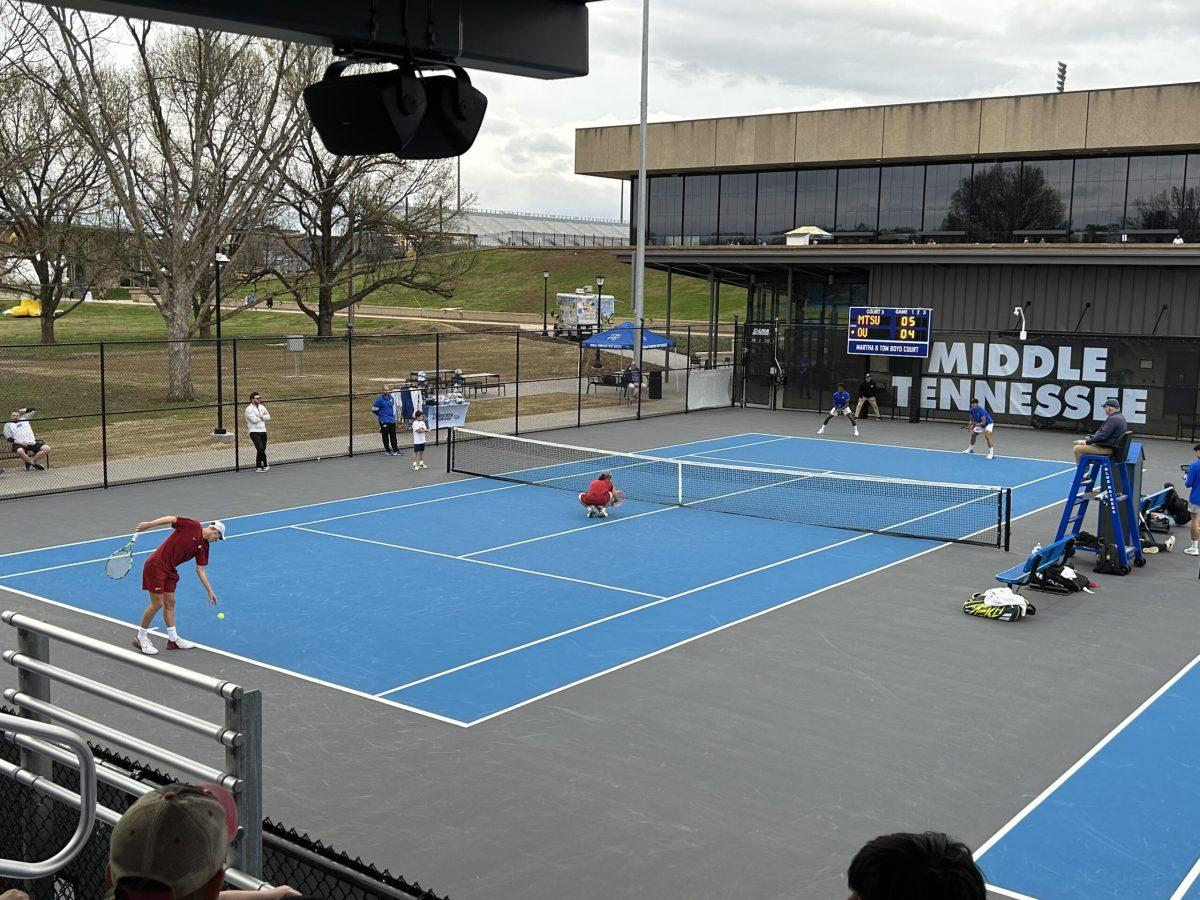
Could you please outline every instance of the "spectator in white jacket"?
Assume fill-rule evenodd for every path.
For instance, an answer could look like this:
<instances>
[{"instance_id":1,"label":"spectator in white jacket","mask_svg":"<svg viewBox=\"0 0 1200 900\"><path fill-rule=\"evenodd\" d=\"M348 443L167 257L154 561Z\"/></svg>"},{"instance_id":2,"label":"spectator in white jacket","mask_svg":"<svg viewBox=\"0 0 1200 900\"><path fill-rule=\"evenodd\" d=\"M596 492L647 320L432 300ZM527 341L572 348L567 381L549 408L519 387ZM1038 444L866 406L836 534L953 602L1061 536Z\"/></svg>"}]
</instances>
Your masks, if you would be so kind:
<instances>
[{"instance_id":1,"label":"spectator in white jacket","mask_svg":"<svg viewBox=\"0 0 1200 900\"><path fill-rule=\"evenodd\" d=\"M26 469L44 470L49 464L48 458L51 447L46 443L37 439L28 420L32 417L35 411L31 406L11 411L10 421L3 426L3 435L8 441L12 449L24 462Z\"/></svg>"},{"instance_id":2,"label":"spectator in white jacket","mask_svg":"<svg viewBox=\"0 0 1200 900\"><path fill-rule=\"evenodd\" d=\"M245 410L245 415L249 436L256 450L255 472L265 472L269 470L269 466L266 454L266 447L268 439L266 423L271 417L266 407L262 404L260 393L254 392L250 396L248 405Z\"/></svg>"}]
</instances>

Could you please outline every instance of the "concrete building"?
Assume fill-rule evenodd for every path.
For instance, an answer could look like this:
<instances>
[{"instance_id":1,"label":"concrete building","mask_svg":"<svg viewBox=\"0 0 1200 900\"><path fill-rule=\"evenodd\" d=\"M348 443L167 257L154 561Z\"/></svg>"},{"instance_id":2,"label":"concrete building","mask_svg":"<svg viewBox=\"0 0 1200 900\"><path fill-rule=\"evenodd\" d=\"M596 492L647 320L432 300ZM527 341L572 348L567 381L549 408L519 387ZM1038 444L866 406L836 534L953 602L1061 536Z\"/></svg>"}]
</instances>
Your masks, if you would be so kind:
<instances>
[{"instance_id":1,"label":"concrete building","mask_svg":"<svg viewBox=\"0 0 1200 900\"><path fill-rule=\"evenodd\" d=\"M750 402L820 408L837 379L857 382L865 368L891 375L891 402L908 414L958 415L962 393L983 391L1006 420L1089 429L1098 410L1065 402L1076 367L1008 369L1009 352L989 348L1017 342L1015 308L1023 309L1033 342L1056 348L1104 347L1107 362L1100 391L1133 391L1135 428L1191 438L1197 429L1197 389L1200 377L1200 83L1182 84L657 123L649 127L648 267L710 281L715 313L719 284L745 287L745 396ZM910 359L847 356L845 336L850 308L859 306L933 309L935 342L919 373ZM637 126L579 129L576 141L577 173L634 181L637 167ZM784 234L803 225L825 229L831 240L786 247ZM1027 401L1024 384L1060 377L1060 383ZM958 366L960 346L985 348Z\"/></svg>"}]
</instances>

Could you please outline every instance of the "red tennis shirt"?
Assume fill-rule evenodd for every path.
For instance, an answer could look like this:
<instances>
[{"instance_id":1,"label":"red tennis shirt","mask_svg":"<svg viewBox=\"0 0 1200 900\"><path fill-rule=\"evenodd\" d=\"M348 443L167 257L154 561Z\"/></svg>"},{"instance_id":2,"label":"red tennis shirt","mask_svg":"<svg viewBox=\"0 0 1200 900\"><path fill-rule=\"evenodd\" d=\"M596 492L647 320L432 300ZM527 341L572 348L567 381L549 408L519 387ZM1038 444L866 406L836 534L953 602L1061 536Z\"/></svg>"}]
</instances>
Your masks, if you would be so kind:
<instances>
[{"instance_id":1,"label":"red tennis shirt","mask_svg":"<svg viewBox=\"0 0 1200 900\"><path fill-rule=\"evenodd\" d=\"M602 505L607 504L613 488L611 481L597 478L590 485L583 499L591 505Z\"/></svg>"},{"instance_id":2,"label":"red tennis shirt","mask_svg":"<svg viewBox=\"0 0 1200 900\"><path fill-rule=\"evenodd\" d=\"M203 527L200 522L192 519L179 517L172 526L172 534L151 555L148 560L154 562L168 572L174 572L176 567L194 558L198 566L206 566L209 561L209 545L203 536Z\"/></svg>"}]
</instances>

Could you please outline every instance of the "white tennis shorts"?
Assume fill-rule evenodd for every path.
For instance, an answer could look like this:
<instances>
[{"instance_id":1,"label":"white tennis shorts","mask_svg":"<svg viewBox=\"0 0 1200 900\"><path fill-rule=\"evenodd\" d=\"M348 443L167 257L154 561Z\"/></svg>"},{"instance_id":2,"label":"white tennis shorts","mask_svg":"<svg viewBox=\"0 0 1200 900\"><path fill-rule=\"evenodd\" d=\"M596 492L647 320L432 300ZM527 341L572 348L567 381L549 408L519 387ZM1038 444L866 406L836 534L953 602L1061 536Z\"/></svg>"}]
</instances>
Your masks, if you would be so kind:
<instances>
[{"instance_id":1,"label":"white tennis shorts","mask_svg":"<svg viewBox=\"0 0 1200 900\"><path fill-rule=\"evenodd\" d=\"M973 428L974 433L984 433L982 432L992 433L994 428L994 423L990 423L985 426L981 424L974 425Z\"/></svg>"},{"instance_id":2,"label":"white tennis shorts","mask_svg":"<svg viewBox=\"0 0 1200 900\"><path fill-rule=\"evenodd\" d=\"M849 406L841 408L831 408L829 415L846 415L848 416L852 414L852 411Z\"/></svg>"}]
</instances>

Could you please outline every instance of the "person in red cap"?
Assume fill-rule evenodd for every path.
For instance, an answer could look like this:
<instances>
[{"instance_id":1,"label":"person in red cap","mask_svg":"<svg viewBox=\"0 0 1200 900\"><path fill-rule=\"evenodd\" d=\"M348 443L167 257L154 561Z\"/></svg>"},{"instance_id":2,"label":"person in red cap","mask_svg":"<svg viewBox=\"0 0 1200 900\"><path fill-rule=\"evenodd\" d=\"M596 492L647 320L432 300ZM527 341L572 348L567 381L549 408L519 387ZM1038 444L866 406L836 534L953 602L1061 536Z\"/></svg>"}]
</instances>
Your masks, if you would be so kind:
<instances>
[{"instance_id":1,"label":"person in red cap","mask_svg":"<svg viewBox=\"0 0 1200 900\"><path fill-rule=\"evenodd\" d=\"M579 495L580 502L587 510L587 517L607 517L607 507L612 504L615 497L615 491L610 472L602 472L591 483L587 491Z\"/></svg>"},{"instance_id":2,"label":"person in red cap","mask_svg":"<svg viewBox=\"0 0 1200 900\"><path fill-rule=\"evenodd\" d=\"M195 786L175 784L144 794L125 812L111 833L105 879L110 888L105 900L277 900L299 896L299 892L288 886L257 891L223 890L227 848L238 832L236 805L228 791L214 784Z\"/></svg>"},{"instance_id":3,"label":"person in red cap","mask_svg":"<svg viewBox=\"0 0 1200 900\"><path fill-rule=\"evenodd\" d=\"M226 528L222 522L215 521L206 526L196 520L177 516L165 516L137 524L136 533L167 525L171 525L172 533L146 560L143 566L142 588L150 594L150 602L142 617L134 646L145 654L153 655L158 652L149 639L148 630L160 608L168 631L168 650L191 649L195 644L179 637L176 630L175 607L175 592L179 581L178 566L195 558L198 578L207 592L210 604L216 606L218 601L205 572L209 559L209 546L211 542L224 539Z\"/></svg>"}]
</instances>

